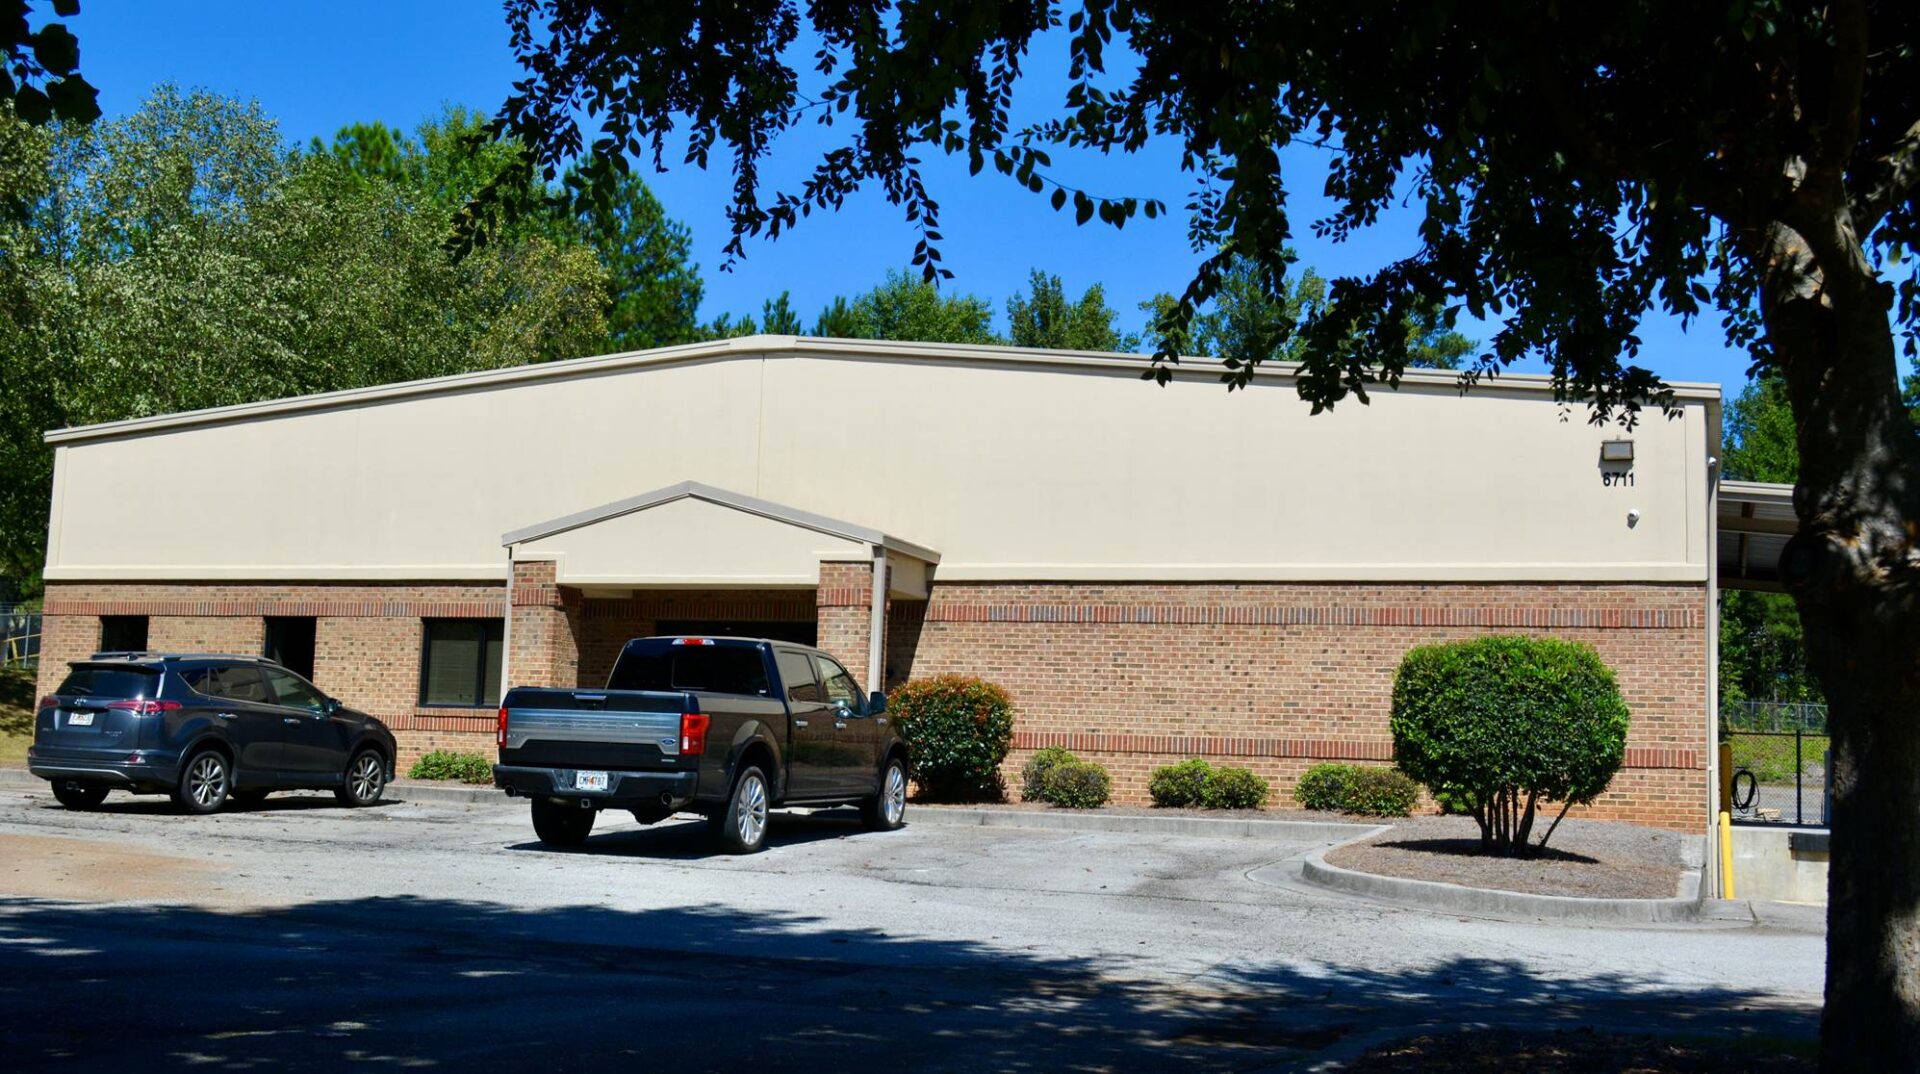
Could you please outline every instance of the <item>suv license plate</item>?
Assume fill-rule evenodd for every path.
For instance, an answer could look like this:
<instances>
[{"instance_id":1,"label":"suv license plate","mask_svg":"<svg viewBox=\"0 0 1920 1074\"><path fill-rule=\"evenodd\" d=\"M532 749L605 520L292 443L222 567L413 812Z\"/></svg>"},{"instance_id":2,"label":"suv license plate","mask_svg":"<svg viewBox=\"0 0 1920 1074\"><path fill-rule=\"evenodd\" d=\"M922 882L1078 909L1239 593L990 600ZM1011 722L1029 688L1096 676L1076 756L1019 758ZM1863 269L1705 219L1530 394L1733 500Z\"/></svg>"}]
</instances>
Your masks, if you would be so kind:
<instances>
[{"instance_id":1,"label":"suv license plate","mask_svg":"<svg viewBox=\"0 0 1920 1074\"><path fill-rule=\"evenodd\" d=\"M68 725L76 727L92 726L95 714L91 712L73 712L68 715Z\"/></svg>"},{"instance_id":2,"label":"suv license plate","mask_svg":"<svg viewBox=\"0 0 1920 1074\"><path fill-rule=\"evenodd\" d=\"M575 773L575 789L585 791L607 791L609 781L607 772L601 771L594 772L583 771Z\"/></svg>"}]
</instances>

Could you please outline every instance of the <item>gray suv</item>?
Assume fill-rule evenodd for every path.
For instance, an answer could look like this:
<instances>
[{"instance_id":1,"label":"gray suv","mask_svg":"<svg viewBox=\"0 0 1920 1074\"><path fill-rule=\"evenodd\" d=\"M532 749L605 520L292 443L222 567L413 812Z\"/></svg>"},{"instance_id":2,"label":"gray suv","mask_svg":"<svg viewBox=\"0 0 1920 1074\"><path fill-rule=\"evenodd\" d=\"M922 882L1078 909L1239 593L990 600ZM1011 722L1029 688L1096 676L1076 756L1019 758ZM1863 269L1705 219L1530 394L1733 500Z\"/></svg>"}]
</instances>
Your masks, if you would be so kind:
<instances>
[{"instance_id":1,"label":"gray suv","mask_svg":"<svg viewBox=\"0 0 1920 1074\"><path fill-rule=\"evenodd\" d=\"M32 774L50 780L55 797L70 810L99 806L110 790L169 795L188 813L212 813L230 801L243 805L256 804L274 790L331 788L344 805L363 806L378 802L393 774L395 739L380 719L347 708L286 668L259 657L204 654L100 653L74 664L57 691L39 701L28 765Z\"/></svg>"}]
</instances>

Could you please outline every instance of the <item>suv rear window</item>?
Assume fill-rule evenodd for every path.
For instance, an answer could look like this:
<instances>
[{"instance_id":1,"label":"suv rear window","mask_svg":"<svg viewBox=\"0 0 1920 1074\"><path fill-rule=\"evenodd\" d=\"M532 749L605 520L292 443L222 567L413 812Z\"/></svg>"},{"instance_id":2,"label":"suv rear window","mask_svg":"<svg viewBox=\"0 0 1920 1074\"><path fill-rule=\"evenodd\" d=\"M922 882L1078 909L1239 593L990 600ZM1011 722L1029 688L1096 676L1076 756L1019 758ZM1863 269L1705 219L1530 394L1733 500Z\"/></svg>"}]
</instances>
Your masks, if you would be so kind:
<instances>
[{"instance_id":1,"label":"suv rear window","mask_svg":"<svg viewBox=\"0 0 1920 1074\"><path fill-rule=\"evenodd\" d=\"M74 668L55 692L63 696L88 697L104 697L120 699L145 698L154 696L158 688L160 676L157 670L119 666L89 666Z\"/></svg>"},{"instance_id":2,"label":"suv rear window","mask_svg":"<svg viewBox=\"0 0 1920 1074\"><path fill-rule=\"evenodd\" d=\"M699 645L679 645L670 640L660 639L632 643L623 650L610 677L608 687L617 690L687 690L759 696L768 694L769 684L761 651L757 645L721 642Z\"/></svg>"}]
</instances>

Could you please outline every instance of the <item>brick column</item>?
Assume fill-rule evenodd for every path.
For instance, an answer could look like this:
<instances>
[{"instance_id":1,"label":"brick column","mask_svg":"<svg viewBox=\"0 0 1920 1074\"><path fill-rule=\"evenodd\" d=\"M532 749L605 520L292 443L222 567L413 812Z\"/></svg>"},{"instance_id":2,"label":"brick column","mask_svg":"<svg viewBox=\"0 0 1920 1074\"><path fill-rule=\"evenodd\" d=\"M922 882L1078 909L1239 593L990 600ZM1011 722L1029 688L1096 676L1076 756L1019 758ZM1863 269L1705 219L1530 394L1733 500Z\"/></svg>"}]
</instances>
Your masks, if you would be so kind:
<instances>
[{"instance_id":1,"label":"brick column","mask_svg":"<svg viewBox=\"0 0 1920 1074\"><path fill-rule=\"evenodd\" d=\"M873 570L871 562L845 561L823 561L820 566L820 580L816 598L817 646L836 658L851 672L864 690L883 689L882 684L868 682L872 616ZM882 621L882 649L884 653L884 615Z\"/></svg>"},{"instance_id":2,"label":"brick column","mask_svg":"<svg viewBox=\"0 0 1920 1074\"><path fill-rule=\"evenodd\" d=\"M37 676L37 698L53 693L68 672L68 662L85 659L98 649L101 630L100 618L96 615L43 613ZM55 586L47 586L49 604L57 590Z\"/></svg>"},{"instance_id":3,"label":"brick column","mask_svg":"<svg viewBox=\"0 0 1920 1074\"><path fill-rule=\"evenodd\" d=\"M508 685L571 688L579 686L579 635L583 602L578 592L556 584L556 565L550 561L515 562L511 594Z\"/></svg>"}]
</instances>

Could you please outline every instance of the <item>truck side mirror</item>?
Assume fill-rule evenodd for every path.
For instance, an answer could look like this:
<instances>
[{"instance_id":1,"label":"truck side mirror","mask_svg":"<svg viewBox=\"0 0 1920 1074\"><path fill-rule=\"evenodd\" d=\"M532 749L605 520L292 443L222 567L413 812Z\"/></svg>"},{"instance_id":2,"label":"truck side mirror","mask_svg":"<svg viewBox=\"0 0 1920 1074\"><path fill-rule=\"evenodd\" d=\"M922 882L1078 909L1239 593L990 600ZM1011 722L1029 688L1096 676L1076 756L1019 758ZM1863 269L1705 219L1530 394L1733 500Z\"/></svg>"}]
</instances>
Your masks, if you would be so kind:
<instances>
[{"instance_id":1,"label":"truck side mirror","mask_svg":"<svg viewBox=\"0 0 1920 1074\"><path fill-rule=\"evenodd\" d=\"M887 697L883 691L873 691L870 696L868 708L868 713L873 716L887 711Z\"/></svg>"}]
</instances>

